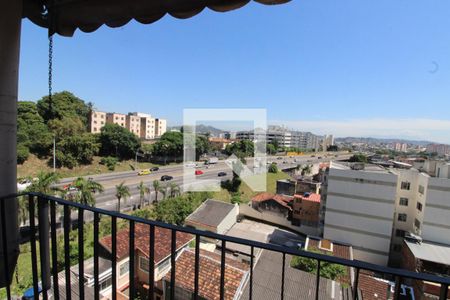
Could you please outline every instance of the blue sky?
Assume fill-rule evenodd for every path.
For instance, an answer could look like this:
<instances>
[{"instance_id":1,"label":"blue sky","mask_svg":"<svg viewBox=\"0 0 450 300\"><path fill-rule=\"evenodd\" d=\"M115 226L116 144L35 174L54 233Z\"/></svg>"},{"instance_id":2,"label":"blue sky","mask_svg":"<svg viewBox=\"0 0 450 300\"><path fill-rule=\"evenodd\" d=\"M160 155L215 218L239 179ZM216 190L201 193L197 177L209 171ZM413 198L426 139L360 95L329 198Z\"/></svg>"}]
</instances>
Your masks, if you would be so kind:
<instances>
[{"instance_id":1,"label":"blue sky","mask_svg":"<svg viewBox=\"0 0 450 300\"><path fill-rule=\"evenodd\" d=\"M238 10L226 13L216 13L207 9L189 20L179 20L169 16L151 25L143 25L133 21L121 28L112 29L105 26L93 33L88 34L77 31L73 38L56 37L54 49L54 91L69 90L81 98L93 102L99 110L121 112L140 111L168 119L170 125L181 124L183 108L266 108L269 122L319 133L333 133L339 136L369 136L418 138L450 143L450 20L448 16L450 1L368 0L294 0L288 4L277 6L268 6L252 3ZM47 92L47 46L46 31L24 20L23 24L19 100L37 100Z\"/></svg>"}]
</instances>

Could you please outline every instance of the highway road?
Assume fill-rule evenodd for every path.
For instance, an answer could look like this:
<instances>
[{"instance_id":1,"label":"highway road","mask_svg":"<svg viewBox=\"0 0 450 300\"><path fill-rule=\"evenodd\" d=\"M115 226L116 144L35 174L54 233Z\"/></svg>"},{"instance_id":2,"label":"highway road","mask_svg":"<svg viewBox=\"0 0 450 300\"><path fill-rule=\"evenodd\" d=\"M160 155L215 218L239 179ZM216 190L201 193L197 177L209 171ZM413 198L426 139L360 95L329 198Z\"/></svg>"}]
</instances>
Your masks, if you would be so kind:
<instances>
[{"instance_id":1,"label":"highway road","mask_svg":"<svg viewBox=\"0 0 450 300\"><path fill-rule=\"evenodd\" d=\"M138 171L117 172L86 176L86 179L90 177L105 187L105 192L95 195L97 207L109 210L117 210L117 199L115 196L115 186L123 182L130 188L131 197L121 202L121 210L128 210L139 203L139 192L137 187L142 180L150 189L151 193L145 197L145 202L151 201L153 202L155 198L155 194L152 183L155 180L159 180L162 175L169 175L174 177L171 181L161 182L162 186L166 184L175 183L179 186L182 191L192 181L184 182L183 173L183 165L170 165L159 168L161 169L148 175L138 176ZM321 154L315 154L317 157L305 156L288 157L270 156L267 157L267 162L277 162L279 169L286 169L295 167L299 164L326 162L333 160L349 159L350 154L341 154L337 156L329 154L328 157ZM232 172L223 160L216 164L207 166L200 163L198 168L192 168L192 173L196 170L201 170L205 173L195 177L205 180L224 180L232 178ZM64 178L57 186L69 185L75 178ZM248 159L247 165L251 168L253 164L253 159ZM225 172L228 174L223 177L218 177L218 172ZM162 200L162 194L158 193L158 200Z\"/></svg>"}]
</instances>

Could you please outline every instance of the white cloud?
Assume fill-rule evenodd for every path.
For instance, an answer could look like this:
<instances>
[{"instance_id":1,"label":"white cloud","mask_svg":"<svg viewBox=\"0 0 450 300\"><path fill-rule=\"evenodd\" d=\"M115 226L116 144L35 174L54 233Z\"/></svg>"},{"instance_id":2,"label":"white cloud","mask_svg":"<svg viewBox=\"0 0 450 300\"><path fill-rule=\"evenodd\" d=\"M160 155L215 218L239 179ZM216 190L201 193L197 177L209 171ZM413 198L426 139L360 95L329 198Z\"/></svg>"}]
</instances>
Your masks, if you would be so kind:
<instances>
[{"instance_id":1,"label":"white cloud","mask_svg":"<svg viewBox=\"0 0 450 300\"><path fill-rule=\"evenodd\" d=\"M386 119L378 118L376 119L366 119L334 120L315 120L293 121L285 121L275 120L267 122L270 124L284 125L290 128L305 131L310 131L317 134L332 134L339 137L351 136L358 137L371 137L394 138L401 138L419 140L425 140L450 144L450 120L422 119Z\"/></svg>"}]
</instances>

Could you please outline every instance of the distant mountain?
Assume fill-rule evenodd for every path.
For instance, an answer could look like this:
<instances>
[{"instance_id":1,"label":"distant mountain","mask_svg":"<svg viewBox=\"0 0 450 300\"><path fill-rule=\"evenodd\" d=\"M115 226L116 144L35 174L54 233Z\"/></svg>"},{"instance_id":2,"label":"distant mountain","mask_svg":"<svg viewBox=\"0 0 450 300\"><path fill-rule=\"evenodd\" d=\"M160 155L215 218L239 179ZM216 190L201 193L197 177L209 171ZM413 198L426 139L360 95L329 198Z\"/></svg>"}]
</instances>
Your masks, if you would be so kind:
<instances>
[{"instance_id":1,"label":"distant mountain","mask_svg":"<svg viewBox=\"0 0 450 300\"><path fill-rule=\"evenodd\" d=\"M338 138L335 138L335 142L346 143L359 143L374 144L378 144L385 143L383 144L394 143L405 143L420 146L425 146L429 144L430 144L434 143L430 141L418 140L397 139L393 138L382 138L362 137L342 137Z\"/></svg>"},{"instance_id":2,"label":"distant mountain","mask_svg":"<svg viewBox=\"0 0 450 300\"><path fill-rule=\"evenodd\" d=\"M212 136L219 136L220 134L226 132L222 130L208 125L207 125L200 124L196 126L196 133L206 134L208 133ZM180 130L182 126L171 126L173 127L169 127L169 130L173 129L178 130Z\"/></svg>"}]
</instances>

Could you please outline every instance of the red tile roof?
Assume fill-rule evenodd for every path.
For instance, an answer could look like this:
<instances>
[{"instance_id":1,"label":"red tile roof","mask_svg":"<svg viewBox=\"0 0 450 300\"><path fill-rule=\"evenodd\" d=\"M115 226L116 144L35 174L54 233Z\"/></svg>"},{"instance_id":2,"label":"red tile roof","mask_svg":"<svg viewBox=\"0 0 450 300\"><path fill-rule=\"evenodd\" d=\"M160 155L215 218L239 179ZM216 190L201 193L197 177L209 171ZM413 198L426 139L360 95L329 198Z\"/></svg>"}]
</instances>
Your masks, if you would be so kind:
<instances>
[{"instance_id":1,"label":"red tile roof","mask_svg":"<svg viewBox=\"0 0 450 300\"><path fill-rule=\"evenodd\" d=\"M171 230L158 227L155 227L155 239L154 255L155 265L171 254L171 237L172 235ZM135 248L140 250L144 255L149 256L150 234L150 228L148 225L140 224L135 224ZM118 231L116 235L117 242L116 246L117 259L123 259L129 255L129 228ZM181 248L192 240L193 236L189 234L181 232L176 232L176 246L177 250ZM107 250L111 252L112 246L112 235L101 238L100 242Z\"/></svg>"},{"instance_id":2,"label":"red tile roof","mask_svg":"<svg viewBox=\"0 0 450 300\"><path fill-rule=\"evenodd\" d=\"M364 271L360 273L359 280L359 287L362 293L363 299L371 300L388 299L390 285L387 281L373 277L369 273Z\"/></svg>"},{"instance_id":3,"label":"red tile roof","mask_svg":"<svg viewBox=\"0 0 450 300\"><path fill-rule=\"evenodd\" d=\"M307 197L303 195L296 194L295 193L294 198L299 198L305 201L318 202L319 204L321 200L321 196L319 194L313 193L309 193L309 196Z\"/></svg>"},{"instance_id":4,"label":"red tile roof","mask_svg":"<svg viewBox=\"0 0 450 300\"><path fill-rule=\"evenodd\" d=\"M221 255L212 252L200 250L199 273L199 296L209 300L220 300L220 287ZM185 249L176 260L176 278L175 282L176 286L193 293L194 289L195 254L193 250L189 249ZM225 299L234 299L236 293L241 285L246 275L249 270L249 266L230 258L226 258L225 265ZM171 270L164 278L165 281L170 282Z\"/></svg>"},{"instance_id":5,"label":"red tile roof","mask_svg":"<svg viewBox=\"0 0 450 300\"><path fill-rule=\"evenodd\" d=\"M292 208L287 204L290 203L293 199L293 197L284 195L269 193L270 192L265 192L257 195L252 198L253 203L254 202L262 202L272 200L276 201L276 202L285 207L291 210Z\"/></svg>"}]
</instances>

